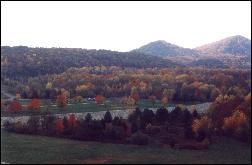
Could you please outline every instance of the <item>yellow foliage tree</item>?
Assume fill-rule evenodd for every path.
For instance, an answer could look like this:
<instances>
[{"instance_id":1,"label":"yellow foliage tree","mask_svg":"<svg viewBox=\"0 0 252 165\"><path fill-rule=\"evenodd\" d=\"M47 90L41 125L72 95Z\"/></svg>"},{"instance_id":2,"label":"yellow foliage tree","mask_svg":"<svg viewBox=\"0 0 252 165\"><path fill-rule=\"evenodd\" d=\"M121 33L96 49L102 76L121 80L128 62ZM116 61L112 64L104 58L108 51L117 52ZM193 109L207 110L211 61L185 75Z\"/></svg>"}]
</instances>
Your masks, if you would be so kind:
<instances>
[{"instance_id":1,"label":"yellow foliage tree","mask_svg":"<svg viewBox=\"0 0 252 165\"><path fill-rule=\"evenodd\" d=\"M52 87L52 82L48 82L46 85L46 89L51 89Z\"/></svg>"}]
</instances>

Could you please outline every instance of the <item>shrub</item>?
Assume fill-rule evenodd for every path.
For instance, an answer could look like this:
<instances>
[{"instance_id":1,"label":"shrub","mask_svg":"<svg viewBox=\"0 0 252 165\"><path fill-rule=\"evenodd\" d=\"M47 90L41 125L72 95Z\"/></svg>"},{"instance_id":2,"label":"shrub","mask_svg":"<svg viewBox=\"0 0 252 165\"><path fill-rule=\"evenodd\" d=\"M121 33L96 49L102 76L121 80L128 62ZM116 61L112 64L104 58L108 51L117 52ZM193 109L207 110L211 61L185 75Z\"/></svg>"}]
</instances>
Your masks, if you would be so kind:
<instances>
[{"instance_id":1,"label":"shrub","mask_svg":"<svg viewBox=\"0 0 252 165\"><path fill-rule=\"evenodd\" d=\"M107 128L103 131L106 138L110 139L111 140L118 140L123 139L124 136L125 138L125 132L123 127L119 126L112 126L111 128Z\"/></svg>"},{"instance_id":2,"label":"shrub","mask_svg":"<svg viewBox=\"0 0 252 165\"><path fill-rule=\"evenodd\" d=\"M116 126L120 126L121 124L121 120L117 115L112 121L112 125Z\"/></svg>"},{"instance_id":3,"label":"shrub","mask_svg":"<svg viewBox=\"0 0 252 165\"><path fill-rule=\"evenodd\" d=\"M139 131L135 133L131 136L131 137L127 139L127 142L131 144L142 145L146 145L150 143L150 137L148 135L144 134Z\"/></svg>"},{"instance_id":4,"label":"shrub","mask_svg":"<svg viewBox=\"0 0 252 165\"><path fill-rule=\"evenodd\" d=\"M64 129L64 133L65 135L69 135L73 133L73 128L74 127L70 126L70 123L66 116L64 116L63 121ZM75 124L76 126L77 124L77 120Z\"/></svg>"},{"instance_id":5,"label":"shrub","mask_svg":"<svg viewBox=\"0 0 252 165\"><path fill-rule=\"evenodd\" d=\"M98 139L98 140L102 139L103 135L102 137L103 134L102 133L103 127L101 121L96 120L92 120L88 125L88 132L87 132L90 138L93 139Z\"/></svg>"},{"instance_id":6,"label":"shrub","mask_svg":"<svg viewBox=\"0 0 252 165\"><path fill-rule=\"evenodd\" d=\"M210 142L208 138L205 138L202 142L203 145L208 147L210 144Z\"/></svg>"},{"instance_id":7,"label":"shrub","mask_svg":"<svg viewBox=\"0 0 252 165\"><path fill-rule=\"evenodd\" d=\"M137 123L138 122L135 122L131 123L131 132L134 133L138 131L140 129Z\"/></svg>"},{"instance_id":8,"label":"shrub","mask_svg":"<svg viewBox=\"0 0 252 165\"><path fill-rule=\"evenodd\" d=\"M19 121L13 124L13 128L14 132L19 133L25 133L25 131L26 131L24 126L21 121Z\"/></svg>"},{"instance_id":9,"label":"shrub","mask_svg":"<svg viewBox=\"0 0 252 165\"><path fill-rule=\"evenodd\" d=\"M32 133L30 134L37 133L39 130L40 122L40 118L35 116L31 116L28 121L27 124L27 129L28 133Z\"/></svg>"},{"instance_id":10,"label":"shrub","mask_svg":"<svg viewBox=\"0 0 252 165\"><path fill-rule=\"evenodd\" d=\"M5 120L3 124L3 128L7 131L14 131L14 124L9 122L8 120Z\"/></svg>"},{"instance_id":11,"label":"shrub","mask_svg":"<svg viewBox=\"0 0 252 165\"><path fill-rule=\"evenodd\" d=\"M55 116L49 115L51 116L42 116L42 120L41 123L43 132L48 135L54 135L55 131L55 118L56 120Z\"/></svg>"},{"instance_id":12,"label":"shrub","mask_svg":"<svg viewBox=\"0 0 252 165\"><path fill-rule=\"evenodd\" d=\"M184 134L185 138L190 139L194 137L194 133L193 133L191 125L187 125L184 129Z\"/></svg>"},{"instance_id":13,"label":"shrub","mask_svg":"<svg viewBox=\"0 0 252 165\"><path fill-rule=\"evenodd\" d=\"M174 148L177 143L177 140L175 138L171 137L168 141L169 144L171 148Z\"/></svg>"},{"instance_id":14,"label":"shrub","mask_svg":"<svg viewBox=\"0 0 252 165\"><path fill-rule=\"evenodd\" d=\"M146 132L149 134L154 135L160 132L160 130L161 130L159 126L153 126L149 123L146 127Z\"/></svg>"}]
</instances>

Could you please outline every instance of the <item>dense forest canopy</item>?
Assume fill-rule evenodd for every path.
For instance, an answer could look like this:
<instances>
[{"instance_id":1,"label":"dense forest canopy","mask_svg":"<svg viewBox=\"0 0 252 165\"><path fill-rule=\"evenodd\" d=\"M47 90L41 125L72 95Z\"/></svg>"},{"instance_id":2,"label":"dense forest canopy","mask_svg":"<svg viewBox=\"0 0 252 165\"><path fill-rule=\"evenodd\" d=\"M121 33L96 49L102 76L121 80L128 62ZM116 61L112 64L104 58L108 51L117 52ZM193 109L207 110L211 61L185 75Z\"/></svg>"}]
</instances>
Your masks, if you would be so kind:
<instances>
[{"instance_id":1,"label":"dense forest canopy","mask_svg":"<svg viewBox=\"0 0 252 165\"><path fill-rule=\"evenodd\" d=\"M231 94L243 97L251 91L251 70L215 69L193 68L162 68L164 69L150 68L141 69L133 68L125 68L114 66L109 67L105 66L93 66L95 67L69 68L65 72L58 74L49 74L27 78L24 77L18 81L13 80L2 77L2 83L10 87L11 93L20 93L25 98L32 98L34 92L41 98L49 98L53 99L57 96L57 92L64 88L69 91L71 97L79 96L86 97L94 97L101 94L106 97L122 97L132 95L132 93L137 92L140 98L146 99L150 96L154 95L157 99L161 99L164 95L168 96L169 100L184 101L214 101L217 96L221 94Z\"/></svg>"}]
</instances>

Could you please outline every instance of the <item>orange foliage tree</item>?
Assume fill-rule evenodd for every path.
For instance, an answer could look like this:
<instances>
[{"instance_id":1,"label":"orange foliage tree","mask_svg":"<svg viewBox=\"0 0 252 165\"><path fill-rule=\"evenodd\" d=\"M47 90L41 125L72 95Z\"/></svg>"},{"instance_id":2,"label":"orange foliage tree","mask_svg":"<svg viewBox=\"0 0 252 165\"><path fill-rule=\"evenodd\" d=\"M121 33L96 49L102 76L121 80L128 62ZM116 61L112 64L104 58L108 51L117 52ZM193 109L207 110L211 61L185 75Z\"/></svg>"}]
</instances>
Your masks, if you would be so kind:
<instances>
[{"instance_id":1,"label":"orange foliage tree","mask_svg":"<svg viewBox=\"0 0 252 165\"><path fill-rule=\"evenodd\" d=\"M61 93L61 94L57 96L57 102L56 100L58 107L64 108L67 104L67 96L65 94Z\"/></svg>"},{"instance_id":2,"label":"orange foliage tree","mask_svg":"<svg viewBox=\"0 0 252 165\"><path fill-rule=\"evenodd\" d=\"M224 123L222 129L223 127L224 132L230 134L235 134L233 133L240 131L237 129L244 129L244 132L246 128L247 130L249 126L248 120L245 114L242 112L238 110L236 111L229 117L224 118ZM237 136L239 136L238 134Z\"/></svg>"},{"instance_id":3,"label":"orange foliage tree","mask_svg":"<svg viewBox=\"0 0 252 165\"><path fill-rule=\"evenodd\" d=\"M12 112L16 112L21 110L22 108L22 106L19 101L15 100L13 100L10 105L9 110Z\"/></svg>"},{"instance_id":4,"label":"orange foliage tree","mask_svg":"<svg viewBox=\"0 0 252 165\"><path fill-rule=\"evenodd\" d=\"M32 99L30 103L28 105L28 109L30 110L35 109L39 109L41 104L41 101L40 100L35 98L36 99Z\"/></svg>"}]
</instances>

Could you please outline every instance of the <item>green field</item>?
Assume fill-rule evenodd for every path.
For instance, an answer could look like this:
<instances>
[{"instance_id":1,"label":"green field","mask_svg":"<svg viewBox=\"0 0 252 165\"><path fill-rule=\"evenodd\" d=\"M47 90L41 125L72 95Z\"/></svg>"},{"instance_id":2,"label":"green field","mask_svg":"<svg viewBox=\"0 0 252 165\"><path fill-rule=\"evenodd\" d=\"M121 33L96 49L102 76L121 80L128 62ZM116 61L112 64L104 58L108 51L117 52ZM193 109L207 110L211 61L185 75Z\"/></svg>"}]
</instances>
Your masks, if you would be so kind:
<instances>
[{"instance_id":1,"label":"green field","mask_svg":"<svg viewBox=\"0 0 252 165\"><path fill-rule=\"evenodd\" d=\"M156 146L140 146L116 144L107 144L95 142L86 142L55 138L38 136L23 135L1 131L1 162L12 163L87 163L175 163L212 163L229 164L236 163L251 164L251 148L249 145L227 138L219 138L215 140L216 142L210 146L210 149L206 150L179 150L164 148L160 148Z\"/></svg>"},{"instance_id":2,"label":"green field","mask_svg":"<svg viewBox=\"0 0 252 165\"><path fill-rule=\"evenodd\" d=\"M119 99L107 99L104 103L103 105L99 105L94 102L89 101L85 101L81 103L70 103L64 108L63 109L58 107L57 105L53 103L49 104L42 104L39 111L37 110L28 110L24 108L20 111L13 114L9 112L1 112L1 116L9 116L28 115L36 115L40 114L48 109L49 112L54 114L57 113L74 113L89 112L93 112L111 110L122 110L127 109L127 107L122 105ZM148 108L152 107L153 108L157 108L162 106L160 102L161 101L157 101L155 105L153 106L150 101L146 100L141 100L132 108L138 107L142 109L144 108ZM20 101L23 106L27 105L30 101L30 99L21 99ZM169 103L168 106L173 106L176 104L174 103ZM188 103L186 104L190 104L192 103Z\"/></svg>"}]
</instances>

